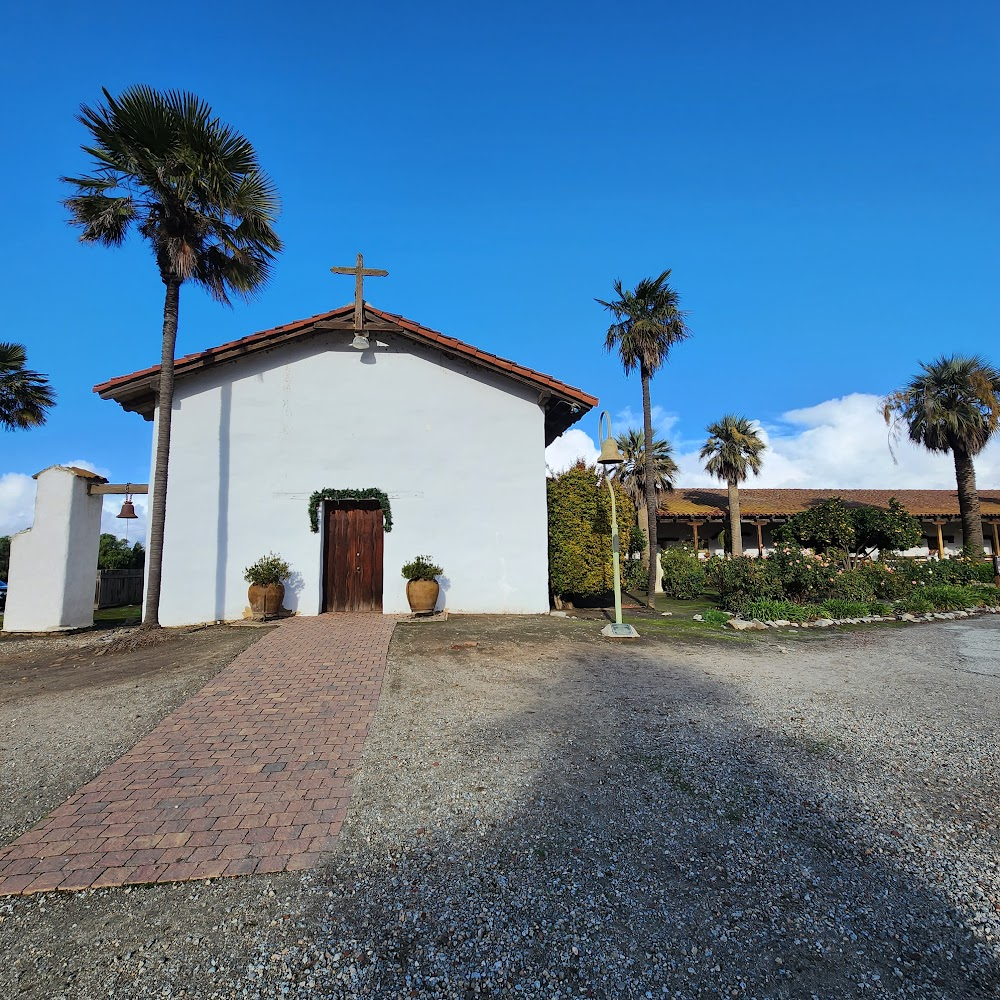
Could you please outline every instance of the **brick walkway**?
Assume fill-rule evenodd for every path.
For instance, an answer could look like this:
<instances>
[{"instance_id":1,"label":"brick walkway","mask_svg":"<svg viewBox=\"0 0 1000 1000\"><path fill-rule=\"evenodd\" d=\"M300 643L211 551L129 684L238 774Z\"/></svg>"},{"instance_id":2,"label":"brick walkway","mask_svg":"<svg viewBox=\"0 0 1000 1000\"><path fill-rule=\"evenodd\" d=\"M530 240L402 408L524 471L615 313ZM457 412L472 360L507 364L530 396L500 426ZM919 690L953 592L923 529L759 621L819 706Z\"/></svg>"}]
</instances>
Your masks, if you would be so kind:
<instances>
[{"instance_id":1,"label":"brick walkway","mask_svg":"<svg viewBox=\"0 0 1000 1000\"><path fill-rule=\"evenodd\" d=\"M379 698L394 619L375 614L292 618L243 653L148 736L36 826L0 852L0 895L205 878L308 868L333 845L347 811L351 778Z\"/></svg>"}]
</instances>

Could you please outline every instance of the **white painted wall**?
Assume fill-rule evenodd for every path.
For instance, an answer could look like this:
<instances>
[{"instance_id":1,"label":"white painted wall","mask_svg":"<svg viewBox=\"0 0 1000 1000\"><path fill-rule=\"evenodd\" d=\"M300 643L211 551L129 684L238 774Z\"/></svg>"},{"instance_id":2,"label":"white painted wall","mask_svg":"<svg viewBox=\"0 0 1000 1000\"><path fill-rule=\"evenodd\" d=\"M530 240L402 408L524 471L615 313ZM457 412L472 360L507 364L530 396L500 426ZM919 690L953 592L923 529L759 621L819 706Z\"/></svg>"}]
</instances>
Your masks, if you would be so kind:
<instances>
[{"instance_id":1,"label":"white painted wall","mask_svg":"<svg viewBox=\"0 0 1000 1000\"><path fill-rule=\"evenodd\" d=\"M384 539L384 610L388 613L408 612L401 565L418 554L428 554L445 569L439 606L456 612L541 613L548 611L544 435L544 415L533 389L398 337L388 336L375 350L356 352L343 334L328 334L186 377L178 382L174 404L160 620L165 626L241 617L248 601L243 568L272 549L290 562L294 575L284 606L310 616L321 609L322 536L309 531L307 497L316 489L377 487L390 494L394 526Z\"/></svg>"},{"instance_id":2,"label":"white painted wall","mask_svg":"<svg viewBox=\"0 0 1000 1000\"><path fill-rule=\"evenodd\" d=\"M87 485L94 480L79 476L68 468L53 466L38 474L33 527L14 535L11 540L8 595L4 615L3 630L9 632L43 632L92 626L103 496L88 496Z\"/></svg>"}]
</instances>

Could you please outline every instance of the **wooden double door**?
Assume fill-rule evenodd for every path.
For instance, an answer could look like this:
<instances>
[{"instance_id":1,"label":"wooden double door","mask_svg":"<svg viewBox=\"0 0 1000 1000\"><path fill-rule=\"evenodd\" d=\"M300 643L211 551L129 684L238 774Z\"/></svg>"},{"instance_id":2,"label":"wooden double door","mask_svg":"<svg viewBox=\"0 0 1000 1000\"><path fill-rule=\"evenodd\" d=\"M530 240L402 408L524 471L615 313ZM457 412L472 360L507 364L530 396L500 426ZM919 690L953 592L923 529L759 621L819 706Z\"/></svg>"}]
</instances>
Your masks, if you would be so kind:
<instances>
[{"instance_id":1,"label":"wooden double door","mask_svg":"<svg viewBox=\"0 0 1000 1000\"><path fill-rule=\"evenodd\" d=\"M377 500L326 502L324 506L323 612L382 612L383 570L383 512Z\"/></svg>"}]
</instances>

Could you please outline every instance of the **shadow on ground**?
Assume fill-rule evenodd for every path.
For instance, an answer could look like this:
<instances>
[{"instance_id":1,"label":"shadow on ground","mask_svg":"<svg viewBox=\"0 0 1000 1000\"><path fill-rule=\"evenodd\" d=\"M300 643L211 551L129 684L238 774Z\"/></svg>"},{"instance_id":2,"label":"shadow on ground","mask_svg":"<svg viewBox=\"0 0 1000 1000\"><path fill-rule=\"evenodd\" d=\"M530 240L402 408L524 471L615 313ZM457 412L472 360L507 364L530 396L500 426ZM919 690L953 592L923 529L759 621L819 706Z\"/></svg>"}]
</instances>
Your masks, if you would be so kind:
<instances>
[{"instance_id":1,"label":"shadow on ground","mask_svg":"<svg viewBox=\"0 0 1000 1000\"><path fill-rule=\"evenodd\" d=\"M910 683L872 655L871 642L851 648L856 660L842 664L843 642L805 652L795 667L766 647L716 652L567 641L565 625L545 643L505 626L397 633L387 687L339 854L315 878L315 905L298 919L291 938L268 942L286 955L260 983L265 995L282 985L298 996L793 997L913 996L987 998L1000 992L995 946L985 942L997 881L994 868L981 904L957 905L956 883L974 876L976 857L996 854L996 810L928 833L919 823L934 798L900 798L894 782L922 787L922 767L966 783L947 792L974 809L991 795L936 747L991 733L997 693L990 687L985 710L976 687L949 675L944 694L970 733L934 732L942 686L920 666L908 700L893 687ZM829 671L857 674L856 683L842 685ZM905 771L910 738L915 770Z\"/></svg>"}]
</instances>

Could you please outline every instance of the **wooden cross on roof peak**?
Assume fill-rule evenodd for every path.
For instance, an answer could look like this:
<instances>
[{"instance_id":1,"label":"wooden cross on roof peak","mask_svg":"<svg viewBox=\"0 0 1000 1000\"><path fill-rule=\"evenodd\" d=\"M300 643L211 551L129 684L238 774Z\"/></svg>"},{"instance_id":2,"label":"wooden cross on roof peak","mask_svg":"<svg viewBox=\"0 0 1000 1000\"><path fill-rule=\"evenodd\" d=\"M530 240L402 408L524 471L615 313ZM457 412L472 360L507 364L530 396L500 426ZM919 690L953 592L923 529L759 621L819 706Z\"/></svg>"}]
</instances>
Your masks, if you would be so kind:
<instances>
[{"instance_id":1,"label":"wooden cross on roof peak","mask_svg":"<svg viewBox=\"0 0 1000 1000\"><path fill-rule=\"evenodd\" d=\"M363 263L363 255L358 252L356 267L332 267L331 271L336 274L354 274L356 278L354 317L354 329L359 332L363 330L363 310L364 306L363 293L363 277L368 276L388 276L388 270L364 268Z\"/></svg>"}]
</instances>

